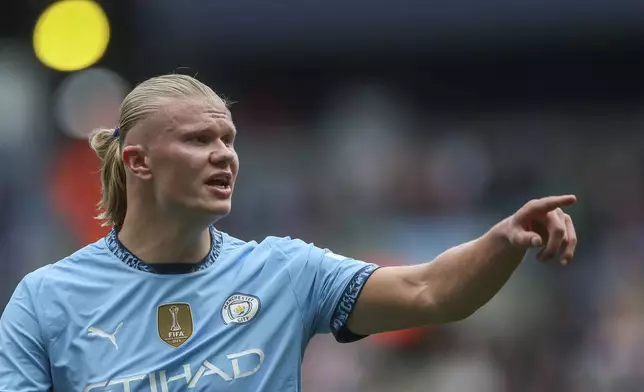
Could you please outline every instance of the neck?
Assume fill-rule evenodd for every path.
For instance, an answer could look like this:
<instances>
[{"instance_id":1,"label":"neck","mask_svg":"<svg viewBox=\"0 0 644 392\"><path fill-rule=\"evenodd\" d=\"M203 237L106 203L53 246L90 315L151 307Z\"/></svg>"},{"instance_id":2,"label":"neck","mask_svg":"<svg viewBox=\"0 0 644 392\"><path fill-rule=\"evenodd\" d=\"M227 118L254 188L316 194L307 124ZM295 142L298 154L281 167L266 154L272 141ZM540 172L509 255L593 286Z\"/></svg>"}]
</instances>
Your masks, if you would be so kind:
<instances>
[{"instance_id":1,"label":"neck","mask_svg":"<svg viewBox=\"0 0 644 392\"><path fill-rule=\"evenodd\" d=\"M127 214L118 235L120 241L135 255L146 263L197 263L204 259L210 251L211 243L209 228L205 226L196 227L185 223L178 222L174 219L167 218L157 212L147 211L143 209L129 208Z\"/></svg>"}]
</instances>

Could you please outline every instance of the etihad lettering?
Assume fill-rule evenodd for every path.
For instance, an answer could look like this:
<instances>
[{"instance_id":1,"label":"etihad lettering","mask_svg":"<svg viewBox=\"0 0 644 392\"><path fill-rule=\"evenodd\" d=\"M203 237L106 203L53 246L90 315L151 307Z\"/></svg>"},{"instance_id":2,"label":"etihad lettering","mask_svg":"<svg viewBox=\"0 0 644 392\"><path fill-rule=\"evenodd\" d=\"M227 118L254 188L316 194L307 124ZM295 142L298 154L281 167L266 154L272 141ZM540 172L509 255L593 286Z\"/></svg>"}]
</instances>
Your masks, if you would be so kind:
<instances>
[{"instance_id":1,"label":"etihad lettering","mask_svg":"<svg viewBox=\"0 0 644 392\"><path fill-rule=\"evenodd\" d=\"M196 388L203 377L216 376L225 381L230 381L251 376L258 372L264 361L264 352L259 349L251 349L225 356L231 362L232 374L230 374L206 360L197 369L193 376L191 364L186 364L182 366L183 370L180 374L169 375L167 370L162 370L155 372L114 379L108 381L93 383L87 386L83 392L129 392L133 389L139 392L144 385L149 386L148 392L169 392L171 384L179 382L191 389ZM244 357L255 357L256 365L251 368L244 368L240 365L239 360Z\"/></svg>"}]
</instances>

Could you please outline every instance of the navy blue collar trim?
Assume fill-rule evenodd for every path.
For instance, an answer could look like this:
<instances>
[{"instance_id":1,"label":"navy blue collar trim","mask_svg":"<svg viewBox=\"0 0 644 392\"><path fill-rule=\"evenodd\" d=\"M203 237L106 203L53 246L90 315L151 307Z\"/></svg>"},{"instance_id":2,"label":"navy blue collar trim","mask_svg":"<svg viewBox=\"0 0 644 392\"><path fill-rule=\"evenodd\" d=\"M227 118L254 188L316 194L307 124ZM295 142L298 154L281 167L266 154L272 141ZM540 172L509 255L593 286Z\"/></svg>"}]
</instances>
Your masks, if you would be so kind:
<instances>
[{"instance_id":1,"label":"navy blue collar trim","mask_svg":"<svg viewBox=\"0 0 644 392\"><path fill-rule=\"evenodd\" d=\"M115 226L105 238L108 249L118 258L129 267L142 271L152 273L164 273L156 268L154 264L144 262L135 255L122 244L118 238L118 230ZM187 269L181 272L188 273L199 271L209 267L216 261L222 249L223 239L222 233L217 230L211 225L210 227L211 249L208 255L201 261L195 264L189 264Z\"/></svg>"}]
</instances>

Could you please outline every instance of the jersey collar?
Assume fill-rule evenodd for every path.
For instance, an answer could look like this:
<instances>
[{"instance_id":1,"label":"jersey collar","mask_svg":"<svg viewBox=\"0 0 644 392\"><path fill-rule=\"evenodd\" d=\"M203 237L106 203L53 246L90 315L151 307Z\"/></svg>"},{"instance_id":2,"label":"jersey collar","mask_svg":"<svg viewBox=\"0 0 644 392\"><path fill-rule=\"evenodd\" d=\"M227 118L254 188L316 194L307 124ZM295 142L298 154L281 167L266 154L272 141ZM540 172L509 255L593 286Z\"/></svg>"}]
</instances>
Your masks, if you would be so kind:
<instances>
[{"instance_id":1,"label":"jersey collar","mask_svg":"<svg viewBox=\"0 0 644 392\"><path fill-rule=\"evenodd\" d=\"M152 273L163 273L160 268L156 268L154 264L147 263L140 259L124 246L118 238L118 228L114 227L105 238L108 249L127 266L142 271ZM185 270L180 272L187 273L199 271L209 267L215 262L221 252L223 240L221 232L215 229L213 225L209 226L211 242L211 248L209 254L200 262L193 264L187 264Z\"/></svg>"}]
</instances>

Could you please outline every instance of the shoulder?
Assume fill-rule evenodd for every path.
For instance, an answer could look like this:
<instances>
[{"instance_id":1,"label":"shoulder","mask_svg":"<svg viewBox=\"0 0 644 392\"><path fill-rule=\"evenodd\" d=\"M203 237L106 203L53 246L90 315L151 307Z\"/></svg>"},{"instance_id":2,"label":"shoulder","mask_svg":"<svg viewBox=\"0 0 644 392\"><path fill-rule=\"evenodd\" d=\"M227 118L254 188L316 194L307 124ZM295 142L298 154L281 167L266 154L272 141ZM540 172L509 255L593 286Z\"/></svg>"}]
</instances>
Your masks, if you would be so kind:
<instances>
[{"instance_id":1,"label":"shoulder","mask_svg":"<svg viewBox=\"0 0 644 392\"><path fill-rule=\"evenodd\" d=\"M107 250L103 243L103 239L83 247L77 250L73 253L61 259L50 264L45 265L25 275L20 284L33 296L39 296L43 295L48 296L46 291L48 288L57 287L59 283L63 283L72 277L77 276L80 270L96 265L97 260L105 256Z\"/></svg>"},{"instance_id":2,"label":"shoulder","mask_svg":"<svg viewBox=\"0 0 644 392\"><path fill-rule=\"evenodd\" d=\"M251 256L257 259L262 259L274 261L289 262L308 260L312 258L322 258L325 250L311 243L298 238L293 238L289 236L268 236L258 241L246 241L233 237L228 234L224 233L224 246L227 252L236 253Z\"/></svg>"},{"instance_id":3,"label":"shoulder","mask_svg":"<svg viewBox=\"0 0 644 392\"><path fill-rule=\"evenodd\" d=\"M47 264L25 275L21 282L20 282L16 291L26 292L30 298L35 299L38 295L43 285L46 281L50 271L53 267L53 264Z\"/></svg>"},{"instance_id":4,"label":"shoulder","mask_svg":"<svg viewBox=\"0 0 644 392\"><path fill-rule=\"evenodd\" d=\"M307 254L317 248L313 243L310 243L298 238L292 238L288 236L285 237L269 236L262 241L262 245L276 251L291 255L298 255Z\"/></svg>"},{"instance_id":5,"label":"shoulder","mask_svg":"<svg viewBox=\"0 0 644 392\"><path fill-rule=\"evenodd\" d=\"M255 240L247 241L237 238L225 232L221 232L223 237L224 246L229 250L239 249L258 250L268 250L272 249L277 251L288 252L302 250L307 250L316 246L312 243L308 243L301 239L295 238L288 236L267 236L259 241Z\"/></svg>"}]
</instances>

